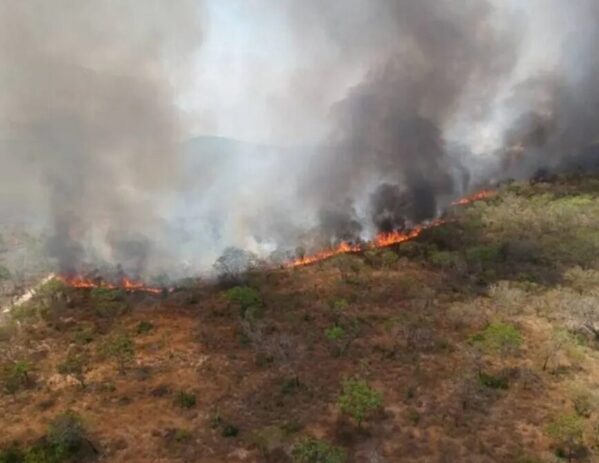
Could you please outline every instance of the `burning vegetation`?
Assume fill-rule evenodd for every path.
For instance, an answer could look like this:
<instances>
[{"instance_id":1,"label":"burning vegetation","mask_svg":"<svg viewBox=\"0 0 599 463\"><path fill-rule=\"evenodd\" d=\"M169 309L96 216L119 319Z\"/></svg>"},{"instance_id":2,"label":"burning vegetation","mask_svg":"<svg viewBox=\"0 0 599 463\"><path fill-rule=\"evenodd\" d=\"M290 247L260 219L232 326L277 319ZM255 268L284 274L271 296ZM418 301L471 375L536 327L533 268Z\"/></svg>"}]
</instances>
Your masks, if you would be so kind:
<instances>
[{"instance_id":1,"label":"burning vegetation","mask_svg":"<svg viewBox=\"0 0 599 463\"><path fill-rule=\"evenodd\" d=\"M121 277L119 281L115 282L106 281L106 280L100 277L91 278L80 275L69 276L63 275L58 275L55 278L69 287L87 289L101 288L110 289L120 289L129 292L143 292L155 294L160 294L166 290L163 288L148 286L141 281L131 279L125 276Z\"/></svg>"},{"instance_id":2,"label":"burning vegetation","mask_svg":"<svg viewBox=\"0 0 599 463\"><path fill-rule=\"evenodd\" d=\"M335 256L341 254L362 252L371 249L381 248L398 244L417 238L424 230L436 227L444 223L444 219L436 219L414 227L409 230L401 230L389 232L381 232L371 241L367 243L355 244L347 242L343 242L334 248L318 252L314 254L297 258L285 264L285 267L295 267L309 265ZM474 202L491 198L497 194L495 190L483 190L468 196L464 197L452 202L452 206L465 206Z\"/></svg>"}]
</instances>

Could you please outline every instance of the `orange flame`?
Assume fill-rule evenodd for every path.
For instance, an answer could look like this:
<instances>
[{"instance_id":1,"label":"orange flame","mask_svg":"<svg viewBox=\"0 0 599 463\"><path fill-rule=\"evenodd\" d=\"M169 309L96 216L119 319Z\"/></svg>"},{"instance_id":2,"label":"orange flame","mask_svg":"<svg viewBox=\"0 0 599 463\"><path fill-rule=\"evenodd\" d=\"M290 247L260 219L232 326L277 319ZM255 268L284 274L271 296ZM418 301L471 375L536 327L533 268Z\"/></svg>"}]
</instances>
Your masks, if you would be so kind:
<instances>
[{"instance_id":1,"label":"orange flame","mask_svg":"<svg viewBox=\"0 0 599 463\"><path fill-rule=\"evenodd\" d=\"M88 278L78 275L71 277L60 275L55 278L70 287L86 289L100 288L113 289L122 289L131 292L145 292L155 294L159 294L164 290L161 288L146 286L141 282L132 280L124 276L118 284L111 283L101 280L100 281Z\"/></svg>"},{"instance_id":2,"label":"orange flame","mask_svg":"<svg viewBox=\"0 0 599 463\"><path fill-rule=\"evenodd\" d=\"M459 199L451 203L451 205L456 206L460 206L467 205L473 202L490 198L496 195L496 192L492 190L484 190L473 194Z\"/></svg>"},{"instance_id":3,"label":"orange flame","mask_svg":"<svg viewBox=\"0 0 599 463\"><path fill-rule=\"evenodd\" d=\"M334 248L319 252L310 256L305 256L288 262L284 267L295 267L308 265L342 254L360 252L368 249L385 247L414 239L418 236L425 230L442 224L444 220L438 219L427 224L418 226L408 231L397 231L389 233L381 233L377 235L373 241L365 245L353 244L343 242L338 246Z\"/></svg>"},{"instance_id":4,"label":"orange flame","mask_svg":"<svg viewBox=\"0 0 599 463\"><path fill-rule=\"evenodd\" d=\"M386 247L408 241L414 239L420 235L424 230L438 226L445 222L441 219L437 219L426 224L417 226L411 230L403 231L397 231L389 233L381 233L376 236L373 241L365 245L357 245L343 242L337 247L319 252L313 255L303 257L292 260L284 265L286 267L296 267L308 265L333 257L340 254L364 251L366 249ZM496 192L492 190L484 190L471 195L457 200L451 203L454 206L462 206L467 205L473 202L490 198L496 195Z\"/></svg>"}]
</instances>

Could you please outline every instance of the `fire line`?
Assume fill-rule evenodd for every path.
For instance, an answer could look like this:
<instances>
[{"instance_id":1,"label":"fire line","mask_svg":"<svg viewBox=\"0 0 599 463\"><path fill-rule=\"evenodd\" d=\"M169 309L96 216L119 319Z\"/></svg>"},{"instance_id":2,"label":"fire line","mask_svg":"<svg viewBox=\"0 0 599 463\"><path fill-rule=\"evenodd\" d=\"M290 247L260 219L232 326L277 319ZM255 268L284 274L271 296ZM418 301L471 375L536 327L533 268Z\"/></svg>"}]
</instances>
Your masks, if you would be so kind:
<instances>
[{"instance_id":1,"label":"fire line","mask_svg":"<svg viewBox=\"0 0 599 463\"><path fill-rule=\"evenodd\" d=\"M343 242L337 247L319 252L310 256L306 256L292 260L283 266L289 268L304 266L313 264L341 254L360 252L369 249L386 247L415 239L426 229L433 228L444 223L443 219L437 219L428 223L414 227L413 229L405 231L397 231L389 233L380 233L369 243L362 245ZM492 190L484 190L459 199L451 203L452 206L464 206L473 202L491 198L497 193Z\"/></svg>"}]
</instances>

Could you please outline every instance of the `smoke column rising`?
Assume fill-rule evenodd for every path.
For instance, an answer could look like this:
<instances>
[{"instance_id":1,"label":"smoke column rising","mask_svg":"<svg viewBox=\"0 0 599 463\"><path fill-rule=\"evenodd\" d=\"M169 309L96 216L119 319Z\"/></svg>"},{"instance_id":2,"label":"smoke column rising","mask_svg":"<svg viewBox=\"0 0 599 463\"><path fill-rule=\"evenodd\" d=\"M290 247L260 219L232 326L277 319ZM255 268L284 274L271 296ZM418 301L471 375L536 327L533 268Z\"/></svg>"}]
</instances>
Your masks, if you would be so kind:
<instances>
[{"instance_id":1,"label":"smoke column rising","mask_svg":"<svg viewBox=\"0 0 599 463\"><path fill-rule=\"evenodd\" d=\"M298 247L317 248L339 240L362 239L432 218L455 197L490 179L531 176L537 169L596 168L599 136L599 59L593 49L599 37L599 8L594 0L506 0L332 0L328 1L216 0L94 2L23 0L0 0L0 111L1 213L25 212L45 218L52 231L48 249L66 271L88 262L120 263L131 273L162 269L173 271L186 259L195 270L208 267L226 246L237 246L263 254ZM241 143L220 138L187 139L192 134L216 135L250 142Z\"/></svg>"}]
</instances>

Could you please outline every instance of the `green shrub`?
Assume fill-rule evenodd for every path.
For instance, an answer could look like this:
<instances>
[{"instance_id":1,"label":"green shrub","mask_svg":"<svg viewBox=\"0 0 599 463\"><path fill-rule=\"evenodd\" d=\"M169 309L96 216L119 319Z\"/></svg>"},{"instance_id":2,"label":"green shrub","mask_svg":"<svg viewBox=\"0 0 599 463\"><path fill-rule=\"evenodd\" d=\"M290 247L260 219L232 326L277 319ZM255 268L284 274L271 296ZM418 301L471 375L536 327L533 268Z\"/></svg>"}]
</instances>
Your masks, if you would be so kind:
<instances>
[{"instance_id":1,"label":"green shrub","mask_svg":"<svg viewBox=\"0 0 599 463\"><path fill-rule=\"evenodd\" d=\"M471 338L472 343L480 346L486 351L496 353L507 354L515 351L522 345L522 336L520 332L515 326L508 323L499 322L495 322L490 324L480 333Z\"/></svg>"},{"instance_id":2,"label":"green shrub","mask_svg":"<svg viewBox=\"0 0 599 463\"><path fill-rule=\"evenodd\" d=\"M75 454L80 450L86 438L86 433L83 421L79 415L69 410L57 416L49 425L47 432L47 439L49 444L55 448L58 452L66 456Z\"/></svg>"},{"instance_id":3,"label":"green shrub","mask_svg":"<svg viewBox=\"0 0 599 463\"><path fill-rule=\"evenodd\" d=\"M128 311L128 306L125 301L125 292L119 289L98 287L91 290L90 295L96 315L103 318L110 318L120 316Z\"/></svg>"},{"instance_id":4,"label":"green shrub","mask_svg":"<svg viewBox=\"0 0 599 463\"><path fill-rule=\"evenodd\" d=\"M239 428L236 426L230 423L224 425L222 429L221 434L223 437L236 437L239 433Z\"/></svg>"},{"instance_id":5,"label":"green shrub","mask_svg":"<svg viewBox=\"0 0 599 463\"><path fill-rule=\"evenodd\" d=\"M25 449L21 449L15 445L4 451L0 452L0 463L57 463L82 461L96 452L88 438L81 417L72 411L67 411L52 420L44 437Z\"/></svg>"},{"instance_id":6,"label":"green shrub","mask_svg":"<svg viewBox=\"0 0 599 463\"><path fill-rule=\"evenodd\" d=\"M430 254L428 260L434 265L443 268L449 268L454 266L458 263L459 259L459 255L457 252L445 251L435 251Z\"/></svg>"},{"instance_id":7,"label":"green shrub","mask_svg":"<svg viewBox=\"0 0 599 463\"><path fill-rule=\"evenodd\" d=\"M114 360L120 373L124 373L129 363L133 360L135 353L135 348L134 343L130 337L124 331L109 338L103 347L104 354Z\"/></svg>"},{"instance_id":8,"label":"green shrub","mask_svg":"<svg viewBox=\"0 0 599 463\"><path fill-rule=\"evenodd\" d=\"M340 340L346 336L346 331L341 327L337 325L335 325L325 330L325 336L331 341L336 341Z\"/></svg>"},{"instance_id":9,"label":"green shrub","mask_svg":"<svg viewBox=\"0 0 599 463\"><path fill-rule=\"evenodd\" d=\"M0 463L23 463L23 453L16 443L14 443L8 447L0 450Z\"/></svg>"},{"instance_id":10,"label":"green shrub","mask_svg":"<svg viewBox=\"0 0 599 463\"><path fill-rule=\"evenodd\" d=\"M187 408L187 409L195 407L197 402L196 395L192 393L190 393L183 391L179 391L176 396L175 400L177 405L182 408Z\"/></svg>"},{"instance_id":11,"label":"green shrub","mask_svg":"<svg viewBox=\"0 0 599 463\"><path fill-rule=\"evenodd\" d=\"M186 429L177 429L175 432L174 436L174 440L180 443L188 441L192 439L193 435L191 431Z\"/></svg>"},{"instance_id":12,"label":"green shrub","mask_svg":"<svg viewBox=\"0 0 599 463\"><path fill-rule=\"evenodd\" d=\"M391 250L389 249L384 249L381 253L380 255L381 261L382 266L386 268L394 266L399 260L399 258L397 254Z\"/></svg>"},{"instance_id":13,"label":"green shrub","mask_svg":"<svg viewBox=\"0 0 599 463\"><path fill-rule=\"evenodd\" d=\"M371 388L366 381L356 378L347 379L342 382L342 391L338 399L338 405L341 411L351 417L357 422L358 426L375 411L381 408L383 403L383 398L381 393Z\"/></svg>"},{"instance_id":14,"label":"green shrub","mask_svg":"<svg viewBox=\"0 0 599 463\"><path fill-rule=\"evenodd\" d=\"M26 387L31 384L31 380L30 375L31 367L29 363L25 361L16 361L14 362L9 362L3 365L0 370L0 380L6 393L13 394L19 390Z\"/></svg>"},{"instance_id":15,"label":"green shrub","mask_svg":"<svg viewBox=\"0 0 599 463\"><path fill-rule=\"evenodd\" d=\"M245 317L248 310L254 316L256 309L262 307L263 303L260 294L253 288L246 286L237 286L230 289L225 294L230 303L236 304L240 308L242 316Z\"/></svg>"},{"instance_id":16,"label":"green shrub","mask_svg":"<svg viewBox=\"0 0 599 463\"><path fill-rule=\"evenodd\" d=\"M576 412L579 416L587 418L590 417L594 410L596 410L598 401L596 396L590 391L582 387L578 386L573 388L571 392L571 397L574 408Z\"/></svg>"},{"instance_id":17,"label":"green shrub","mask_svg":"<svg viewBox=\"0 0 599 463\"><path fill-rule=\"evenodd\" d=\"M137 334L146 334L153 330L154 329L154 325L150 322L145 321L141 321L136 325L136 330Z\"/></svg>"},{"instance_id":18,"label":"green shrub","mask_svg":"<svg viewBox=\"0 0 599 463\"><path fill-rule=\"evenodd\" d=\"M365 252L364 256L369 265L376 267L382 267L386 268L391 267L397 263L400 257L394 252L390 249L384 248L382 249L372 249Z\"/></svg>"},{"instance_id":19,"label":"green shrub","mask_svg":"<svg viewBox=\"0 0 599 463\"><path fill-rule=\"evenodd\" d=\"M465 253L466 260L469 266L482 269L486 269L490 267L498 261L500 257L500 248L492 245L478 245L467 249Z\"/></svg>"},{"instance_id":20,"label":"green shrub","mask_svg":"<svg viewBox=\"0 0 599 463\"><path fill-rule=\"evenodd\" d=\"M67 355L65 359L59 364L57 369L59 374L73 376L79 382L82 387L85 387L85 376L89 363L89 356L84 352L78 352L72 349Z\"/></svg>"},{"instance_id":21,"label":"green shrub","mask_svg":"<svg viewBox=\"0 0 599 463\"><path fill-rule=\"evenodd\" d=\"M584 420L576 414L557 415L547 426L546 431L548 436L553 439L558 446L558 450L564 452L569 459L574 452L583 442L584 424Z\"/></svg>"},{"instance_id":22,"label":"green shrub","mask_svg":"<svg viewBox=\"0 0 599 463\"><path fill-rule=\"evenodd\" d=\"M479 372L479 380L481 384L485 387L493 389L501 389L503 390L508 389L509 383L507 377L501 375L497 376L489 374L484 372Z\"/></svg>"},{"instance_id":23,"label":"green shrub","mask_svg":"<svg viewBox=\"0 0 599 463\"><path fill-rule=\"evenodd\" d=\"M348 301L346 299L340 298L332 301L331 304L332 308L336 310L341 311L345 310L349 305Z\"/></svg>"},{"instance_id":24,"label":"green shrub","mask_svg":"<svg viewBox=\"0 0 599 463\"><path fill-rule=\"evenodd\" d=\"M296 444L292 452L293 459L295 463L344 463L347 459L346 453L343 449L334 446L324 441L313 438L307 438Z\"/></svg>"},{"instance_id":25,"label":"green shrub","mask_svg":"<svg viewBox=\"0 0 599 463\"><path fill-rule=\"evenodd\" d=\"M124 299L125 295L124 291L117 289L109 288L97 287L90 290L90 297L94 302L105 301L120 301Z\"/></svg>"}]
</instances>

